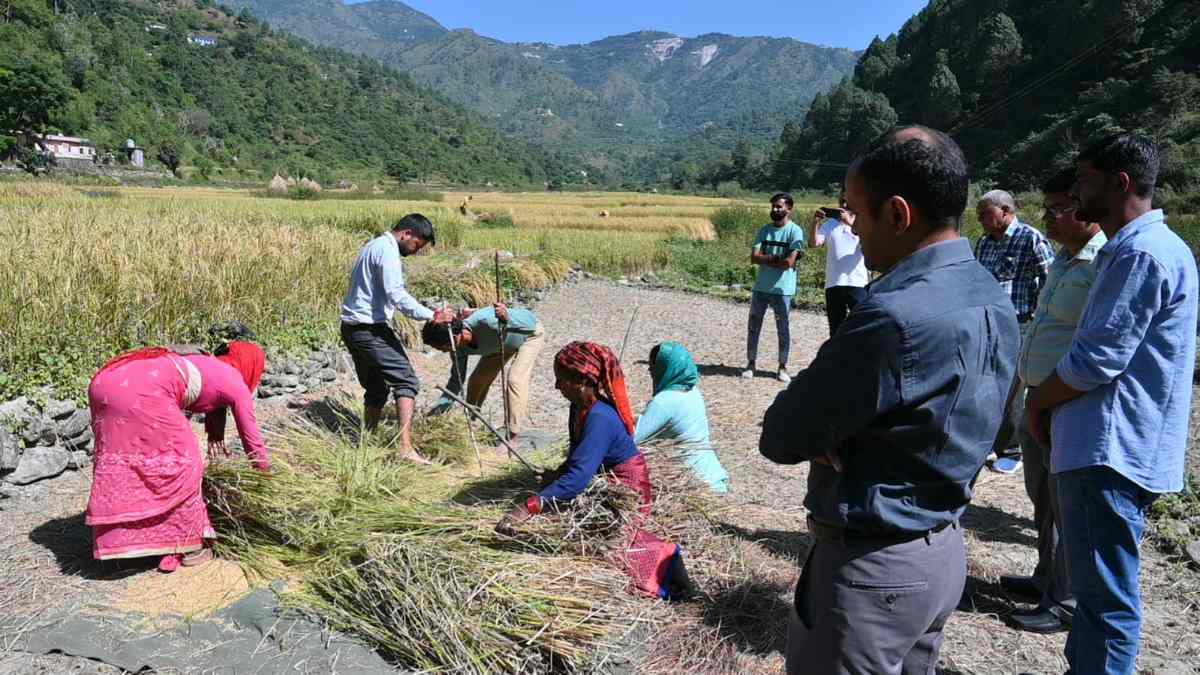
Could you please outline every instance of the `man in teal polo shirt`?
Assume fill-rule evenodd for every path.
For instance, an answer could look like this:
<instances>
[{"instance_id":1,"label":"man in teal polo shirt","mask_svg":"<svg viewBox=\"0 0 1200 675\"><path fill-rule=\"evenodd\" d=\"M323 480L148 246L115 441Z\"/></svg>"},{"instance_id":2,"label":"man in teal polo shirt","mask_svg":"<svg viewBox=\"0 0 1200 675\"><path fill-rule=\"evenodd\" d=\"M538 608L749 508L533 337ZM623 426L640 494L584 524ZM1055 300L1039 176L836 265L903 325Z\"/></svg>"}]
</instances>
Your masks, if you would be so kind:
<instances>
[{"instance_id":1,"label":"man in teal polo shirt","mask_svg":"<svg viewBox=\"0 0 1200 675\"><path fill-rule=\"evenodd\" d=\"M796 289L795 265L804 248L805 242L803 230L789 219L795 204L792 195L785 193L778 193L771 197L771 223L763 226L758 233L751 254L751 263L759 267L751 299L747 344L747 365L741 377L752 378L754 374L761 326L768 306L773 310L779 342L777 379L785 383L791 382L787 367L790 348L789 312Z\"/></svg>"}]
</instances>

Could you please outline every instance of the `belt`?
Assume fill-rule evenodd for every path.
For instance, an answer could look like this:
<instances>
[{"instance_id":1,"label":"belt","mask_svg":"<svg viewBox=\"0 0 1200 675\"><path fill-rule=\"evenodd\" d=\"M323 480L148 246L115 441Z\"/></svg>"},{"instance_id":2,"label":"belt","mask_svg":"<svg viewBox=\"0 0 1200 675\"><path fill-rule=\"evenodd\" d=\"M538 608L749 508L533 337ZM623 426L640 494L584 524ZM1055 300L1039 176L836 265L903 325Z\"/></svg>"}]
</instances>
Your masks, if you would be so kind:
<instances>
[{"instance_id":1,"label":"belt","mask_svg":"<svg viewBox=\"0 0 1200 675\"><path fill-rule=\"evenodd\" d=\"M907 532L871 533L845 528L841 526L828 524L809 517L807 521L809 531L816 540L845 545L858 543L882 546L889 546L908 542L923 538L928 542L932 536L951 526L957 529L958 525L957 521L942 524L928 531Z\"/></svg>"}]
</instances>

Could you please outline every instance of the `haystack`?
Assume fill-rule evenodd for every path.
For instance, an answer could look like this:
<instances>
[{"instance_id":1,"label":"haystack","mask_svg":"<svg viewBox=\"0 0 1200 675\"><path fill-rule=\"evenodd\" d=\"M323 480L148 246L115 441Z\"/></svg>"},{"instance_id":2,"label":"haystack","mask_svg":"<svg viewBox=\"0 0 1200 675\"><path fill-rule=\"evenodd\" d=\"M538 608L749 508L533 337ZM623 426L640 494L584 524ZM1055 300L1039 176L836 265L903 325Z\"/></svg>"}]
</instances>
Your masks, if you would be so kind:
<instances>
[{"instance_id":1,"label":"haystack","mask_svg":"<svg viewBox=\"0 0 1200 675\"><path fill-rule=\"evenodd\" d=\"M302 189L314 192L319 192L322 190L322 186L317 182L306 177L300 179L299 186Z\"/></svg>"},{"instance_id":2,"label":"haystack","mask_svg":"<svg viewBox=\"0 0 1200 675\"><path fill-rule=\"evenodd\" d=\"M269 194L282 196L287 194L288 184L286 180L279 175L277 173L269 183L267 190Z\"/></svg>"}]
</instances>

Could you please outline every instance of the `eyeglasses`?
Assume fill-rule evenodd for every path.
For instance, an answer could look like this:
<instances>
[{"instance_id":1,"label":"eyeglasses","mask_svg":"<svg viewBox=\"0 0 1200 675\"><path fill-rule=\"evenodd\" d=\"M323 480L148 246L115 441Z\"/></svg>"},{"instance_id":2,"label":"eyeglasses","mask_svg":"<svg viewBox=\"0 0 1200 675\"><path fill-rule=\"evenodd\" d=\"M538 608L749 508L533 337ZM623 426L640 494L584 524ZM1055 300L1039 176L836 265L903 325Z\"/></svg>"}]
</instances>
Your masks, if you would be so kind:
<instances>
[{"instance_id":1,"label":"eyeglasses","mask_svg":"<svg viewBox=\"0 0 1200 675\"><path fill-rule=\"evenodd\" d=\"M1046 215L1048 215L1054 218L1058 218L1076 211L1077 207L1073 206L1068 206L1059 208L1048 206L1044 206L1043 208Z\"/></svg>"}]
</instances>

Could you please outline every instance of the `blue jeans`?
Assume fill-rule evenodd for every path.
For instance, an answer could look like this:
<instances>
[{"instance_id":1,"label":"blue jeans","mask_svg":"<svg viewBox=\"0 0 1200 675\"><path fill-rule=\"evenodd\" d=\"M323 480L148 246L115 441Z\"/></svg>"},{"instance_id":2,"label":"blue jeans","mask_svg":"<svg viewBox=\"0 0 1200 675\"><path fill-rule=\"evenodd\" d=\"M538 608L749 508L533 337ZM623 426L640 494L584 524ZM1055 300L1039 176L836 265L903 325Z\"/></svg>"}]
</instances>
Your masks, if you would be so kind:
<instances>
[{"instance_id":1,"label":"blue jeans","mask_svg":"<svg viewBox=\"0 0 1200 675\"><path fill-rule=\"evenodd\" d=\"M753 291L751 295L747 342L747 360L749 369L756 365L759 339L762 325L768 306L773 310L778 338L778 370L786 370L790 349L790 334L789 313L792 297L785 295Z\"/></svg>"},{"instance_id":2,"label":"blue jeans","mask_svg":"<svg viewBox=\"0 0 1200 675\"><path fill-rule=\"evenodd\" d=\"M1134 674L1141 630L1141 608L1139 588L1139 546L1144 529L1146 511L1157 497L1108 467L1096 466L1056 474L1061 514L1062 532L1068 564L1071 588L1077 604L1065 651L1071 672L1080 675Z\"/></svg>"}]
</instances>

